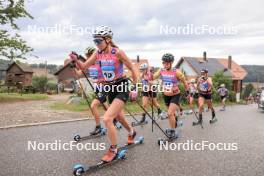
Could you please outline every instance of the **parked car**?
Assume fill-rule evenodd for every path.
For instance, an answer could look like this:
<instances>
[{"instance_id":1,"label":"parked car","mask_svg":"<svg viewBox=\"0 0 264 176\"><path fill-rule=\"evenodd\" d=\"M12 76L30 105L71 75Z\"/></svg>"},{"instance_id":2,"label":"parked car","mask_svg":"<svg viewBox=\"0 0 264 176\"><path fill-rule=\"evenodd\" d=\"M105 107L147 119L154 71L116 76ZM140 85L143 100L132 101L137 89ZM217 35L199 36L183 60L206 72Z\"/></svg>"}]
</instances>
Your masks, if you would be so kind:
<instances>
[{"instance_id":1,"label":"parked car","mask_svg":"<svg viewBox=\"0 0 264 176\"><path fill-rule=\"evenodd\" d=\"M259 97L258 104L258 108L260 108L264 110L264 90L262 90L260 96Z\"/></svg>"}]
</instances>

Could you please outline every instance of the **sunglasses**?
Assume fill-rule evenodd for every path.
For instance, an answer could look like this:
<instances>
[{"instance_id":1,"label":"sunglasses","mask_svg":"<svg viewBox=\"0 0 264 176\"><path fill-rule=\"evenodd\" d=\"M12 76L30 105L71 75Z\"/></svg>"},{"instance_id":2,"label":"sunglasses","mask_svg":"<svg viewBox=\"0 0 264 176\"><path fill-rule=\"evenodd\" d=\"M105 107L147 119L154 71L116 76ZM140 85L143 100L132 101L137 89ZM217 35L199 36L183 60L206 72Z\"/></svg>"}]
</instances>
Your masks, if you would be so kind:
<instances>
[{"instance_id":1,"label":"sunglasses","mask_svg":"<svg viewBox=\"0 0 264 176\"><path fill-rule=\"evenodd\" d=\"M171 64L171 62L162 62L162 64Z\"/></svg>"},{"instance_id":2,"label":"sunglasses","mask_svg":"<svg viewBox=\"0 0 264 176\"><path fill-rule=\"evenodd\" d=\"M99 45L105 40L101 39L95 39L92 41L96 44L94 45Z\"/></svg>"}]
</instances>

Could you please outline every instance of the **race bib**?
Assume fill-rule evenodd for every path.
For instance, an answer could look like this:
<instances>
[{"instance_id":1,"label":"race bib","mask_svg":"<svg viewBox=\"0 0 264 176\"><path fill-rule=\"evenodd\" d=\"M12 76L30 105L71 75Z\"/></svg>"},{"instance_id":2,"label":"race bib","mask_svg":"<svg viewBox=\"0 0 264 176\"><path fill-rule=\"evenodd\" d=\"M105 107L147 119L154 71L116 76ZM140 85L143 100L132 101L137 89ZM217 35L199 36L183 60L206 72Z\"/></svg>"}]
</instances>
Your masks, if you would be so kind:
<instances>
[{"instance_id":1,"label":"race bib","mask_svg":"<svg viewBox=\"0 0 264 176\"><path fill-rule=\"evenodd\" d=\"M115 77L115 75L114 71L104 71L102 72L105 80L108 81L113 81Z\"/></svg>"},{"instance_id":2,"label":"race bib","mask_svg":"<svg viewBox=\"0 0 264 176\"><path fill-rule=\"evenodd\" d=\"M164 91L172 91L173 83L169 82L164 82L163 85Z\"/></svg>"},{"instance_id":3,"label":"race bib","mask_svg":"<svg viewBox=\"0 0 264 176\"><path fill-rule=\"evenodd\" d=\"M207 83L203 83L201 84L200 85L200 90L206 92L204 91L208 91L209 87L209 84Z\"/></svg>"}]
</instances>

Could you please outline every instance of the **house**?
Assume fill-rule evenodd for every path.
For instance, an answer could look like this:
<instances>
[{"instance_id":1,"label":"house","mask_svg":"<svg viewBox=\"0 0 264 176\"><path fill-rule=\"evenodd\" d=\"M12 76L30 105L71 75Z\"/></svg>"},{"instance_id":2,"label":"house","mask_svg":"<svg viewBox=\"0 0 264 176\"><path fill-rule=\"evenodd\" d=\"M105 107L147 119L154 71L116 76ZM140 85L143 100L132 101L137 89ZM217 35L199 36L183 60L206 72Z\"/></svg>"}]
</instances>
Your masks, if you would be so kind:
<instances>
[{"instance_id":1,"label":"house","mask_svg":"<svg viewBox=\"0 0 264 176\"><path fill-rule=\"evenodd\" d=\"M232 78L232 90L238 93L242 91L243 80L246 76L247 75L247 71L242 67L233 61L231 56L229 56L228 59L218 59L219 62L223 65L231 72Z\"/></svg>"},{"instance_id":2,"label":"house","mask_svg":"<svg viewBox=\"0 0 264 176\"><path fill-rule=\"evenodd\" d=\"M8 60L2 60L1 58L0 63L0 84L3 82L5 82L6 76L6 72L8 68L10 63L12 63Z\"/></svg>"},{"instance_id":3,"label":"house","mask_svg":"<svg viewBox=\"0 0 264 176\"><path fill-rule=\"evenodd\" d=\"M207 58L206 56L206 52L204 52L202 57L182 57L178 62L176 66L178 68L184 72L187 78L188 79L192 78L196 78L200 73L200 70L204 68L208 69L208 72L209 76L212 76L217 72L222 70L226 76L230 76L232 80L232 90L236 92L239 97L242 90L242 84L243 80L247 74L247 72L239 65L233 61L231 56L228 57L228 59L220 58Z\"/></svg>"},{"instance_id":4,"label":"house","mask_svg":"<svg viewBox=\"0 0 264 176\"><path fill-rule=\"evenodd\" d=\"M10 64L6 71L6 79L5 84L8 86L15 86L19 85L24 87L25 86L31 86L32 84L32 80L33 72L32 68L28 65L24 63L12 62L14 63Z\"/></svg>"},{"instance_id":5,"label":"house","mask_svg":"<svg viewBox=\"0 0 264 176\"><path fill-rule=\"evenodd\" d=\"M57 76L58 84L58 92L61 92L63 90L72 92L76 90L76 86L75 81L77 77L73 68L71 68L71 59L65 59L64 62L64 66L58 70L58 71L53 74L56 76ZM82 60L83 62L86 60Z\"/></svg>"}]
</instances>

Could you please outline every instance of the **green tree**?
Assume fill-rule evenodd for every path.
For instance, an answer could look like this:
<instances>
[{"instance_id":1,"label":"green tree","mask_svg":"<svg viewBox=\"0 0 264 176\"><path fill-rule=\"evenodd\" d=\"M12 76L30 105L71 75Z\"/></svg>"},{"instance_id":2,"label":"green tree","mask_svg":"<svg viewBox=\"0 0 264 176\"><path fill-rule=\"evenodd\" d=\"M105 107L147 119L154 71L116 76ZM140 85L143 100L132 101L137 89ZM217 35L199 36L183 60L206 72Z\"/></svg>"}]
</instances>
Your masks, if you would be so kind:
<instances>
[{"instance_id":1,"label":"green tree","mask_svg":"<svg viewBox=\"0 0 264 176\"><path fill-rule=\"evenodd\" d=\"M215 73L212 78L213 84L213 94L212 92L213 100L219 103L220 99L219 95L217 91L219 87L221 84L225 84L225 86L229 91L229 98L230 100L234 100L236 98L232 97L233 95L232 90L231 92L232 81L231 77L224 74L224 71L219 71Z\"/></svg>"},{"instance_id":2,"label":"green tree","mask_svg":"<svg viewBox=\"0 0 264 176\"><path fill-rule=\"evenodd\" d=\"M32 82L33 87L35 88L39 91L43 93L44 93L47 87L48 79L46 76L34 76Z\"/></svg>"},{"instance_id":3,"label":"green tree","mask_svg":"<svg viewBox=\"0 0 264 176\"><path fill-rule=\"evenodd\" d=\"M25 59L25 55L29 52L34 50L31 47L27 46L26 42L22 39L20 35L18 35L15 31L19 29L19 28L15 22L15 20L19 19L20 18L29 18L33 19L33 18L25 9L25 1L23 0L6 0L2 1L0 0L0 22L1 26L0 33L0 56L13 60L17 58ZM5 29L2 28L11 28L15 32L9 32Z\"/></svg>"},{"instance_id":4,"label":"green tree","mask_svg":"<svg viewBox=\"0 0 264 176\"><path fill-rule=\"evenodd\" d=\"M232 82L232 80L230 76L226 76L223 71L219 71L215 73L212 78L214 87L215 89L219 89L218 88L221 84L225 84L225 87L229 90L231 90Z\"/></svg>"},{"instance_id":5,"label":"green tree","mask_svg":"<svg viewBox=\"0 0 264 176\"><path fill-rule=\"evenodd\" d=\"M243 91L243 98L245 99L246 98L253 92L254 88L252 84L250 82L249 85L248 83Z\"/></svg>"}]
</instances>

